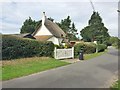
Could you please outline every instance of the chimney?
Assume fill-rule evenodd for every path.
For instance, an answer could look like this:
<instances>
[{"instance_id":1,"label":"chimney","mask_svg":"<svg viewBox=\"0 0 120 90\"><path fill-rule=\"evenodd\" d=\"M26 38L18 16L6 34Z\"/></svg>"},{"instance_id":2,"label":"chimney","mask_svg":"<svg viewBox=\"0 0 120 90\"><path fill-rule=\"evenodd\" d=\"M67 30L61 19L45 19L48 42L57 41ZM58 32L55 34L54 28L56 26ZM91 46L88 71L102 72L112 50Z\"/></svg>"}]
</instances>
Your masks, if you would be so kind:
<instances>
[{"instance_id":1,"label":"chimney","mask_svg":"<svg viewBox=\"0 0 120 90\"><path fill-rule=\"evenodd\" d=\"M44 25L46 17L45 14L45 12L43 12L42 21L42 25Z\"/></svg>"}]
</instances>

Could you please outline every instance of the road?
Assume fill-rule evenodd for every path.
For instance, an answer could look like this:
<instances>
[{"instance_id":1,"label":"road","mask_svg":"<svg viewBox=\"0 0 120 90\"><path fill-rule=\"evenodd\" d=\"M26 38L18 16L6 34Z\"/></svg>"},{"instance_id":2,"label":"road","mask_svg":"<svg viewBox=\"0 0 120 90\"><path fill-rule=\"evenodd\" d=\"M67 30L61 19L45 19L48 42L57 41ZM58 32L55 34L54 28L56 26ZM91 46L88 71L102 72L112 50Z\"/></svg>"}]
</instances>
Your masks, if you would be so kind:
<instances>
[{"instance_id":1,"label":"road","mask_svg":"<svg viewBox=\"0 0 120 90\"><path fill-rule=\"evenodd\" d=\"M3 82L2 85L3 88L109 88L109 86L108 84L111 79L115 74L116 71L118 71L118 52L117 50L113 48L109 48L108 52L105 54L101 56L91 59L92 60L81 61L65 66L54 69L49 70L27 76L19 78L6 81Z\"/></svg>"}]
</instances>

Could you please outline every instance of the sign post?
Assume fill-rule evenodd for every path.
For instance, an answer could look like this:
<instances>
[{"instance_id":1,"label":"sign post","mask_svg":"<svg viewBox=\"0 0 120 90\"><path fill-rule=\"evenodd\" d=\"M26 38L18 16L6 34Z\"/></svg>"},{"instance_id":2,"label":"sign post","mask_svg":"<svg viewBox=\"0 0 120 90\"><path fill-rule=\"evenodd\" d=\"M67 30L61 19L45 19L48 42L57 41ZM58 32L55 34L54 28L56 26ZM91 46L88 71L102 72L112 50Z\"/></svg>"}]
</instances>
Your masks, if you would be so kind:
<instances>
[{"instance_id":1,"label":"sign post","mask_svg":"<svg viewBox=\"0 0 120 90\"><path fill-rule=\"evenodd\" d=\"M94 41L94 42L96 45L96 53L98 53L98 46L97 41Z\"/></svg>"}]
</instances>

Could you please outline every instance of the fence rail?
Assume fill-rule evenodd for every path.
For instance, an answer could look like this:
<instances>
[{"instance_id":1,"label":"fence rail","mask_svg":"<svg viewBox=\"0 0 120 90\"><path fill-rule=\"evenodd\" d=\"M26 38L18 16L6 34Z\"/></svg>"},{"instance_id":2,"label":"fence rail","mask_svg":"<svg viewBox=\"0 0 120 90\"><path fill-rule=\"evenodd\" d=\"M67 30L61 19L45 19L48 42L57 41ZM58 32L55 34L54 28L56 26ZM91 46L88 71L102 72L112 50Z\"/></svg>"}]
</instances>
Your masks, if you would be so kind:
<instances>
[{"instance_id":1,"label":"fence rail","mask_svg":"<svg viewBox=\"0 0 120 90\"><path fill-rule=\"evenodd\" d=\"M66 49L57 49L55 46L54 54L54 58L57 59L61 59L70 58L74 58L74 47Z\"/></svg>"}]
</instances>

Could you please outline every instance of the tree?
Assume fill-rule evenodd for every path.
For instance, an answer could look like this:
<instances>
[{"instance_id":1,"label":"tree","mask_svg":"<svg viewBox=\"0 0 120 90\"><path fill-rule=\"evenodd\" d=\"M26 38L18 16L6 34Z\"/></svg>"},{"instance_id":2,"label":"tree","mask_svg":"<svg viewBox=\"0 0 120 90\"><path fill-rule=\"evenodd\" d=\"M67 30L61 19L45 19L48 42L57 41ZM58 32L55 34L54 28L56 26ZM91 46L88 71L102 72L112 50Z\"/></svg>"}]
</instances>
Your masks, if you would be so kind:
<instances>
[{"instance_id":1,"label":"tree","mask_svg":"<svg viewBox=\"0 0 120 90\"><path fill-rule=\"evenodd\" d=\"M85 28L81 30L81 36L82 36L84 41L86 41L90 42L92 37L92 33L90 33L90 26L86 26Z\"/></svg>"},{"instance_id":2,"label":"tree","mask_svg":"<svg viewBox=\"0 0 120 90\"><path fill-rule=\"evenodd\" d=\"M42 25L41 24L42 20L38 21L32 20L30 16L28 19L26 19L21 28L20 34L21 32L21 34L24 33L32 33L38 28L40 28L38 27ZM50 17L50 18L47 19L51 21L52 21L53 23L54 19Z\"/></svg>"},{"instance_id":3,"label":"tree","mask_svg":"<svg viewBox=\"0 0 120 90\"><path fill-rule=\"evenodd\" d=\"M27 18L23 24L22 29L21 27L21 32L19 33L33 33L35 30L36 24L37 24L34 19L33 21L30 16L28 20Z\"/></svg>"},{"instance_id":4,"label":"tree","mask_svg":"<svg viewBox=\"0 0 120 90\"><path fill-rule=\"evenodd\" d=\"M100 43L104 43L105 41L109 39L110 35L109 36L108 30L104 25L103 21L102 23L102 18L100 16L98 12L93 12L93 13L89 21L88 22L88 26L87 26L83 29L79 32L81 32L81 36L82 36L84 41L88 41L91 42L95 40L96 40Z\"/></svg>"},{"instance_id":5,"label":"tree","mask_svg":"<svg viewBox=\"0 0 120 90\"><path fill-rule=\"evenodd\" d=\"M77 30L74 23L73 24L72 22L71 27L69 31L68 38L69 36L70 40L78 40L77 36L76 38L77 32Z\"/></svg>"},{"instance_id":6,"label":"tree","mask_svg":"<svg viewBox=\"0 0 120 90\"><path fill-rule=\"evenodd\" d=\"M71 24L71 19L69 15L68 17L60 21L62 22L58 23L55 23L59 25L57 26L60 26L61 29L67 34L67 38L70 40L78 40L77 36L76 38L77 30L74 23ZM21 28L20 34L21 33L32 33L41 26L41 24L42 20L38 21L32 20L30 16L28 19L26 19ZM54 20L54 19L50 17L51 18L46 18L49 20L53 22Z\"/></svg>"},{"instance_id":7,"label":"tree","mask_svg":"<svg viewBox=\"0 0 120 90\"><path fill-rule=\"evenodd\" d=\"M74 23L72 23L70 31L71 34L72 32L75 36L77 32L77 30Z\"/></svg>"},{"instance_id":8,"label":"tree","mask_svg":"<svg viewBox=\"0 0 120 90\"><path fill-rule=\"evenodd\" d=\"M77 30L74 23L71 24L72 21L71 20L70 16L66 16L68 17L62 20L61 21L61 22L56 24L67 34L67 38L70 40L78 40L78 38L76 36Z\"/></svg>"},{"instance_id":9,"label":"tree","mask_svg":"<svg viewBox=\"0 0 120 90\"><path fill-rule=\"evenodd\" d=\"M71 21L70 16L69 16L65 19L61 20L61 22L59 23L57 23L65 33L68 33L70 29Z\"/></svg>"}]
</instances>

